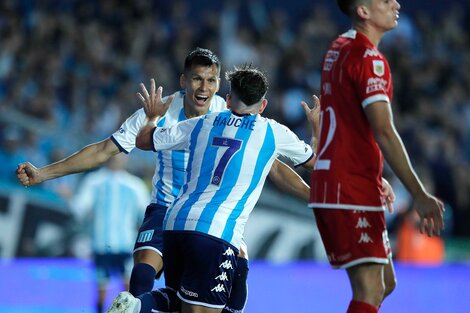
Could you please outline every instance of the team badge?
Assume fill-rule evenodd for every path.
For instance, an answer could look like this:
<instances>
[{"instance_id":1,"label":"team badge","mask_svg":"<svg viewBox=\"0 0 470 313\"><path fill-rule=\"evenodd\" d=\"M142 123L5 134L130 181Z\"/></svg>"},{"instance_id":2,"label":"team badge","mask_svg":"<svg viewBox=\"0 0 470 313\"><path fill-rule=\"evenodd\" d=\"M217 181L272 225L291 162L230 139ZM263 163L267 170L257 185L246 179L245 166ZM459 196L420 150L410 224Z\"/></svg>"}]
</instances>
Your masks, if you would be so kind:
<instances>
[{"instance_id":1,"label":"team badge","mask_svg":"<svg viewBox=\"0 0 470 313\"><path fill-rule=\"evenodd\" d=\"M378 76L383 76L384 74L384 62L381 60L373 60L373 72Z\"/></svg>"}]
</instances>

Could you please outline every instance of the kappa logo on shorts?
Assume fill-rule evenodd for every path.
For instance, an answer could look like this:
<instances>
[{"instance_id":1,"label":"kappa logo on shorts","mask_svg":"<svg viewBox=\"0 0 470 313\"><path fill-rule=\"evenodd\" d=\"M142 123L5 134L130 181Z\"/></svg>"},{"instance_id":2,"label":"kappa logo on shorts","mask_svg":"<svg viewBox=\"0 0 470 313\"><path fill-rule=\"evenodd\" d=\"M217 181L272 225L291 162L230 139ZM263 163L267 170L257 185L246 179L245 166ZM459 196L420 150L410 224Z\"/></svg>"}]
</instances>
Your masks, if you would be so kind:
<instances>
[{"instance_id":1,"label":"kappa logo on shorts","mask_svg":"<svg viewBox=\"0 0 470 313\"><path fill-rule=\"evenodd\" d=\"M219 269L221 267L225 269L233 269L233 267L230 260L227 260L225 261L219 265Z\"/></svg>"},{"instance_id":2,"label":"kappa logo on shorts","mask_svg":"<svg viewBox=\"0 0 470 313\"><path fill-rule=\"evenodd\" d=\"M228 278L226 272L222 272L221 274L214 278L217 280L224 281L228 281Z\"/></svg>"},{"instance_id":3,"label":"kappa logo on shorts","mask_svg":"<svg viewBox=\"0 0 470 313\"><path fill-rule=\"evenodd\" d=\"M235 254L233 250L229 247L223 254L223 255L230 256L234 256Z\"/></svg>"},{"instance_id":4,"label":"kappa logo on shorts","mask_svg":"<svg viewBox=\"0 0 470 313\"><path fill-rule=\"evenodd\" d=\"M356 227L357 228L366 228L371 227L371 226L365 217L359 217L358 220Z\"/></svg>"},{"instance_id":5,"label":"kappa logo on shorts","mask_svg":"<svg viewBox=\"0 0 470 313\"><path fill-rule=\"evenodd\" d=\"M361 236L358 242L359 243L373 243L373 241L368 234L369 233L361 233Z\"/></svg>"},{"instance_id":6,"label":"kappa logo on shorts","mask_svg":"<svg viewBox=\"0 0 470 313\"><path fill-rule=\"evenodd\" d=\"M218 285L211 289L211 291L220 292L225 292L225 289L223 284L218 284Z\"/></svg>"},{"instance_id":7,"label":"kappa logo on shorts","mask_svg":"<svg viewBox=\"0 0 470 313\"><path fill-rule=\"evenodd\" d=\"M138 236L137 242L140 243L151 241L152 238L154 233L154 230L146 230L148 231L143 231L139 233L139 238Z\"/></svg>"}]
</instances>

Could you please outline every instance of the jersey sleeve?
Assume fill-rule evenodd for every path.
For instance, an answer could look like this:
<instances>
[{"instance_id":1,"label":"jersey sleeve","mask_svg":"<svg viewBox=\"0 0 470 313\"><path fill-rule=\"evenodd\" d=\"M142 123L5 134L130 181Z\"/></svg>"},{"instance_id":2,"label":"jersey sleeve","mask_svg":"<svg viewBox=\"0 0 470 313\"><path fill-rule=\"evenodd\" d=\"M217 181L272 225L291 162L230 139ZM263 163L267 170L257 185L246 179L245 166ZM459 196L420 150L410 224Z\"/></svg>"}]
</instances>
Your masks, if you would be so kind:
<instances>
[{"instance_id":1,"label":"jersey sleeve","mask_svg":"<svg viewBox=\"0 0 470 313\"><path fill-rule=\"evenodd\" d=\"M278 154L287 158L293 162L295 167L301 166L310 160L315 155L311 146L299 139L297 135L288 128L287 127L276 122L272 124L275 137Z\"/></svg>"},{"instance_id":2,"label":"jersey sleeve","mask_svg":"<svg viewBox=\"0 0 470 313\"><path fill-rule=\"evenodd\" d=\"M363 110L370 104L378 101L391 102L388 91L391 87L391 79L390 70L387 61L377 52L368 48L360 58L355 58L356 61L350 69L350 73L353 78L352 80L358 93ZM373 51L374 53L371 52L367 53L369 51Z\"/></svg>"},{"instance_id":3,"label":"jersey sleeve","mask_svg":"<svg viewBox=\"0 0 470 313\"><path fill-rule=\"evenodd\" d=\"M170 127L166 128L156 127L153 133L153 151L168 150L184 150L188 148L190 135L194 130L195 126L202 118L193 118L188 120L182 121Z\"/></svg>"},{"instance_id":4,"label":"jersey sleeve","mask_svg":"<svg viewBox=\"0 0 470 313\"><path fill-rule=\"evenodd\" d=\"M112 134L111 139L118 147L121 152L128 153L132 151L135 147L135 143L137 135L141 127L145 124L146 118L143 108L138 110L134 113L128 118L126 120L116 132Z\"/></svg>"}]
</instances>

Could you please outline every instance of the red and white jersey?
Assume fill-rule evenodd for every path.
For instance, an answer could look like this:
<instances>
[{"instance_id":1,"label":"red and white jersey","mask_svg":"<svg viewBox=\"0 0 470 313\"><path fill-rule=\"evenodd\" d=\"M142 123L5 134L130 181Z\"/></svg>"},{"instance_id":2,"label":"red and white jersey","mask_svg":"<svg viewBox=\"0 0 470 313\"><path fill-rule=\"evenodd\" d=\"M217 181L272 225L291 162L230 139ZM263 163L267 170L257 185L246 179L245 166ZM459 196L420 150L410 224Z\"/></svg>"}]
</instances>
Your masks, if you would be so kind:
<instances>
[{"instance_id":1,"label":"red and white jersey","mask_svg":"<svg viewBox=\"0 0 470 313\"><path fill-rule=\"evenodd\" d=\"M365 114L364 110L368 105L378 101L391 103L393 90L391 74L387 60L364 35L351 29L337 38L331 45L323 61L321 87L321 127L317 161L311 177L311 194L309 207L316 208L328 208L377 211L384 210L381 181L383 166L383 156L374 136Z\"/></svg>"}]
</instances>

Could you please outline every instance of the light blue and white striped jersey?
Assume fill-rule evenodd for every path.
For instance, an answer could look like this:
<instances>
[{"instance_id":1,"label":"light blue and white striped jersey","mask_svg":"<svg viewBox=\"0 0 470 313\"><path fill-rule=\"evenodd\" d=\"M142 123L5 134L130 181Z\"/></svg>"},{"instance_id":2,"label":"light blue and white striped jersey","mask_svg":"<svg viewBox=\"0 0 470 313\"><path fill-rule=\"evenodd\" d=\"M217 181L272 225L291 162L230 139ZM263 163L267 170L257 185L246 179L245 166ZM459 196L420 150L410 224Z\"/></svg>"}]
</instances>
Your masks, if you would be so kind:
<instances>
[{"instance_id":1,"label":"light blue and white striped jersey","mask_svg":"<svg viewBox=\"0 0 470 313\"><path fill-rule=\"evenodd\" d=\"M183 185L185 173L187 165L188 155L182 150L176 151L161 151L157 153L156 167L152 182L152 203L154 203L168 207L175 199ZM140 128L146 123L146 116L143 108L137 111L122 124L119 130L114 133L111 138L123 152L128 153L135 148L135 140ZM157 127L169 127L179 122L187 119L184 113L184 91L179 91L174 93L175 97L165 115L157 121ZM217 95L213 96L208 112L218 112L226 110L226 104L224 99ZM166 101L166 97L162 100Z\"/></svg>"},{"instance_id":2,"label":"light blue and white striped jersey","mask_svg":"<svg viewBox=\"0 0 470 313\"><path fill-rule=\"evenodd\" d=\"M267 175L275 158L280 155L292 160L295 166L305 163L313 156L312 148L301 140L289 129L273 120L256 115L237 115L229 111L223 111L184 121L169 128L156 128L153 134L154 151L170 149L179 150L189 150L188 166L183 187L175 202L168 208L164 223L164 230L181 230L202 232L222 239L238 248L241 243L244 227L248 217L259 197Z\"/></svg>"},{"instance_id":3,"label":"light blue and white striped jersey","mask_svg":"<svg viewBox=\"0 0 470 313\"><path fill-rule=\"evenodd\" d=\"M95 253L127 253L132 250L134 245L137 234L138 226L143 218L145 209L149 201L150 196L147 187L141 179L123 170L113 171L107 168L102 168L94 172L87 174L79 187L78 191L73 200L71 206L77 216L82 217L92 212L92 248Z\"/></svg>"}]
</instances>

